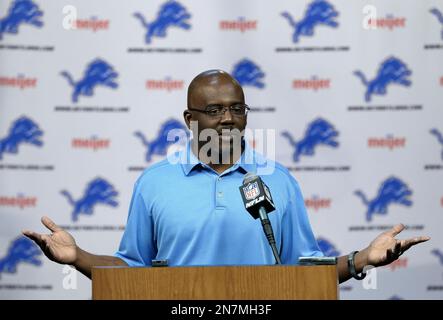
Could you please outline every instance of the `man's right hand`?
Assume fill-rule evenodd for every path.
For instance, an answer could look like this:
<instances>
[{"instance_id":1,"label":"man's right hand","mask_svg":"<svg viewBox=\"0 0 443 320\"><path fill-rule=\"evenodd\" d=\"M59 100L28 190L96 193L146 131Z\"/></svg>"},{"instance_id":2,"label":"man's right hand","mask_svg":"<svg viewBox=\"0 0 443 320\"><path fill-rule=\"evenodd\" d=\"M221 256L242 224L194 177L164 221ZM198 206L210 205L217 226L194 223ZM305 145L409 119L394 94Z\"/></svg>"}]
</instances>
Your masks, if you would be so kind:
<instances>
[{"instance_id":1,"label":"man's right hand","mask_svg":"<svg viewBox=\"0 0 443 320\"><path fill-rule=\"evenodd\" d=\"M73 264L77 258L77 246L74 238L67 231L56 225L49 217L42 217L41 222L53 233L49 234L40 234L33 231L25 230L22 231L23 234L38 244L44 253L50 260L63 264Z\"/></svg>"}]
</instances>

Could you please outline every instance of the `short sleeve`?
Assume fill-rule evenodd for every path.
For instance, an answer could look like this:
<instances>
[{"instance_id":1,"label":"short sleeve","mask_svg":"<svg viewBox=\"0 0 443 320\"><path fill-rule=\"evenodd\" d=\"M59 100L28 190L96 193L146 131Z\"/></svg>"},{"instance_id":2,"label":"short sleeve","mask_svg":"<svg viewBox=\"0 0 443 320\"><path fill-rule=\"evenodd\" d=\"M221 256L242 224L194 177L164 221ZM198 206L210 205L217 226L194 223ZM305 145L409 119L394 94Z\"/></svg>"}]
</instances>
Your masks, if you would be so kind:
<instances>
[{"instance_id":1,"label":"short sleeve","mask_svg":"<svg viewBox=\"0 0 443 320\"><path fill-rule=\"evenodd\" d=\"M144 200L143 192L144 188L140 178L135 185L130 205L126 227L120 243L119 249L115 254L115 256L125 261L130 266L150 266L152 259L155 259L156 254L156 250L154 238L153 224L151 210L151 205Z\"/></svg>"},{"instance_id":2,"label":"short sleeve","mask_svg":"<svg viewBox=\"0 0 443 320\"><path fill-rule=\"evenodd\" d=\"M288 204L283 216L282 231L281 254L282 263L287 264L298 264L298 258L302 256L324 256L318 246L318 244L312 230L306 210L303 197L299 186L296 180L289 174L289 189L288 196L289 194Z\"/></svg>"}]
</instances>

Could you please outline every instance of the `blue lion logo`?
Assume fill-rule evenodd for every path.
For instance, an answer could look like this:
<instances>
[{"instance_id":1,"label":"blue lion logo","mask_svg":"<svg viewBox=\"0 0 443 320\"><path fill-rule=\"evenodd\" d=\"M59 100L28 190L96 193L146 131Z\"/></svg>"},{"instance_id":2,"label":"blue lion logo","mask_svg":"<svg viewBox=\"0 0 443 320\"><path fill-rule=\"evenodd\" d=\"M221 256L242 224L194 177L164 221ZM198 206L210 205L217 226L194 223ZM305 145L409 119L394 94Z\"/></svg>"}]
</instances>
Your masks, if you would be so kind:
<instances>
[{"instance_id":1,"label":"blue lion logo","mask_svg":"<svg viewBox=\"0 0 443 320\"><path fill-rule=\"evenodd\" d=\"M105 61L101 59L96 59L87 66L82 79L76 82L72 78L70 74L66 71L61 72L61 75L67 79L69 83L74 89L72 96L72 100L75 104L77 102L80 95L88 96L92 96L94 93L94 88L99 85L105 86L114 89L118 87L118 84L114 81L118 77L118 73L114 71L113 67Z\"/></svg>"},{"instance_id":2,"label":"blue lion logo","mask_svg":"<svg viewBox=\"0 0 443 320\"><path fill-rule=\"evenodd\" d=\"M30 0L16 0L12 2L7 15L2 19L0 19L0 41L2 38L4 33L17 34L20 24L29 24L40 28L43 26L43 22L39 19L42 17L43 13L39 8L37 4Z\"/></svg>"},{"instance_id":3,"label":"blue lion logo","mask_svg":"<svg viewBox=\"0 0 443 320\"><path fill-rule=\"evenodd\" d=\"M406 64L399 59L394 57L390 57L385 60L378 69L376 77L372 80L368 81L365 76L361 71L356 70L353 74L360 78L362 82L367 89L365 95L365 99L367 102L371 101L371 96L374 94L381 95L385 95L387 91L387 86L391 84L397 84L402 85L408 87L411 85L411 81L407 78L413 73L408 68Z\"/></svg>"},{"instance_id":4,"label":"blue lion logo","mask_svg":"<svg viewBox=\"0 0 443 320\"><path fill-rule=\"evenodd\" d=\"M140 20L143 26L147 31L145 36L145 40L146 44L150 44L153 37L158 37L162 38L166 37L166 33L168 28L173 26L181 28L187 30L191 28L191 26L187 20L191 18L191 14L187 10L185 7L178 2L174 0L169 0L161 6L160 10L155 20L150 23L147 22L142 14L138 12L134 13L134 17Z\"/></svg>"},{"instance_id":5,"label":"blue lion logo","mask_svg":"<svg viewBox=\"0 0 443 320\"><path fill-rule=\"evenodd\" d=\"M441 252L441 251L437 249L434 249L430 252L438 258L441 265L443 265L443 252Z\"/></svg>"},{"instance_id":6,"label":"blue lion logo","mask_svg":"<svg viewBox=\"0 0 443 320\"><path fill-rule=\"evenodd\" d=\"M100 204L108 205L112 207L118 206L118 203L115 198L119 194L112 185L105 180L101 178L96 178L89 183L85 191L83 197L76 201L74 200L69 192L65 190L61 191L61 194L65 196L68 200L69 204L73 206L72 219L74 222L78 220L78 216L81 214L92 215L93 211L95 205Z\"/></svg>"},{"instance_id":7,"label":"blue lion logo","mask_svg":"<svg viewBox=\"0 0 443 320\"><path fill-rule=\"evenodd\" d=\"M437 9L438 8L434 8L430 10L431 13L435 15L439 22L442 26L443 29L443 16L442 12ZM442 28L441 35L442 40L443 38L443 30Z\"/></svg>"},{"instance_id":8,"label":"blue lion logo","mask_svg":"<svg viewBox=\"0 0 443 320\"><path fill-rule=\"evenodd\" d=\"M318 118L309 124L304 136L300 141L296 142L288 131L284 131L280 134L289 140L289 142L295 149L293 156L293 161L297 163L302 155L313 156L315 151L315 148L320 145L326 145L334 148L338 148L339 142L334 139L340 134L335 130L334 126L327 121L321 118Z\"/></svg>"},{"instance_id":9,"label":"blue lion logo","mask_svg":"<svg viewBox=\"0 0 443 320\"><path fill-rule=\"evenodd\" d=\"M435 135L439 143L443 146L443 136L440 131L434 128L435 129L431 129L430 132L433 135ZM442 161L443 159L443 149L441 155Z\"/></svg>"},{"instance_id":10,"label":"blue lion logo","mask_svg":"<svg viewBox=\"0 0 443 320\"><path fill-rule=\"evenodd\" d=\"M261 70L260 67L250 60L248 59L243 59L235 65L233 70L232 75L242 86L251 86L259 88L259 89L264 88L265 84L263 83L263 79L265 75Z\"/></svg>"},{"instance_id":11,"label":"blue lion logo","mask_svg":"<svg viewBox=\"0 0 443 320\"><path fill-rule=\"evenodd\" d=\"M9 131L8 135L4 138L0 140L0 160L2 159L3 153L17 154L19 145L25 143L34 145L40 147L44 144L40 139L43 134L43 132L35 122L26 116L23 116L18 119L14 121Z\"/></svg>"},{"instance_id":12,"label":"blue lion logo","mask_svg":"<svg viewBox=\"0 0 443 320\"><path fill-rule=\"evenodd\" d=\"M170 119L163 123L161 127L158 132L157 137L151 141L148 141L142 132L137 131L133 134L140 139L147 150L145 158L146 162L150 162L154 155L162 156L166 156L169 147L178 141L168 141L168 133L172 130L183 130L188 137L188 131L185 125L181 122L174 119Z\"/></svg>"},{"instance_id":13,"label":"blue lion logo","mask_svg":"<svg viewBox=\"0 0 443 320\"><path fill-rule=\"evenodd\" d=\"M336 247L329 241L325 239L320 237L321 238L317 238L317 242L320 249L324 254L325 256L332 257L336 257L340 255L340 251L338 251Z\"/></svg>"},{"instance_id":14,"label":"blue lion logo","mask_svg":"<svg viewBox=\"0 0 443 320\"><path fill-rule=\"evenodd\" d=\"M369 201L363 193L363 192L358 190L353 193L361 198L363 202L367 207L368 209L366 213L366 220L371 222L373 214L380 214L384 215L387 214L389 204L390 205L396 203L406 206L411 206L412 202L408 197L412 195L412 191L409 188L404 182L399 179L395 177L390 177L383 182L380 187L377 195L374 199Z\"/></svg>"},{"instance_id":15,"label":"blue lion logo","mask_svg":"<svg viewBox=\"0 0 443 320\"><path fill-rule=\"evenodd\" d=\"M20 236L11 242L6 255L4 258L0 259L0 273L16 273L18 264L23 263L28 263L39 267L43 263L38 258L42 253L39 247L31 240L24 236Z\"/></svg>"},{"instance_id":16,"label":"blue lion logo","mask_svg":"<svg viewBox=\"0 0 443 320\"><path fill-rule=\"evenodd\" d=\"M298 42L300 36L314 36L314 28L319 25L325 25L330 27L337 28L338 26L338 22L334 20L339 14L335 9L332 4L324 0L314 0L308 7L303 18L298 22L295 21L291 15L287 12L283 12L281 15L289 21L290 25L294 28L294 32L292 37L294 44Z\"/></svg>"}]
</instances>

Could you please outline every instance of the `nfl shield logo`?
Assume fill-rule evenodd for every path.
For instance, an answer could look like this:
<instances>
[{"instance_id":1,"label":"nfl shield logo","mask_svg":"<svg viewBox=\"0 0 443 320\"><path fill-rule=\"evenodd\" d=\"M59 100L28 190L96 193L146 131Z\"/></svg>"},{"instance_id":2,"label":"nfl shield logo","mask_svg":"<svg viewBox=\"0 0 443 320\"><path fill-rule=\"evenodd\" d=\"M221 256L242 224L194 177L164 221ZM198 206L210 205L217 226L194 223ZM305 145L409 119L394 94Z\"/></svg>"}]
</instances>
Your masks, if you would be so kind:
<instances>
[{"instance_id":1,"label":"nfl shield logo","mask_svg":"<svg viewBox=\"0 0 443 320\"><path fill-rule=\"evenodd\" d=\"M260 193L257 182L256 182L248 184L246 187L243 188L243 189L246 200L251 200L257 197Z\"/></svg>"}]
</instances>

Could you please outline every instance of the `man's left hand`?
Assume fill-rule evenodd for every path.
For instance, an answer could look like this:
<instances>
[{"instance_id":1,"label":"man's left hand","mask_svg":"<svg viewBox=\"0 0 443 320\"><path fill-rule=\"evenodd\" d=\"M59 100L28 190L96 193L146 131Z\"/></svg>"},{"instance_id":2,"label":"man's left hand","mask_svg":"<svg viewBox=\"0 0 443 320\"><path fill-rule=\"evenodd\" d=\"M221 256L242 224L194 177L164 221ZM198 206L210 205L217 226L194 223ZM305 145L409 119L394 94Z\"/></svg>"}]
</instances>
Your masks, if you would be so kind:
<instances>
[{"instance_id":1,"label":"man's left hand","mask_svg":"<svg viewBox=\"0 0 443 320\"><path fill-rule=\"evenodd\" d=\"M431 237L424 236L401 240L394 238L406 228L403 224L399 224L387 231L382 233L373 240L365 250L366 259L366 265L370 265L376 267L389 264L396 260L406 251L411 247L415 245L429 240Z\"/></svg>"}]
</instances>

